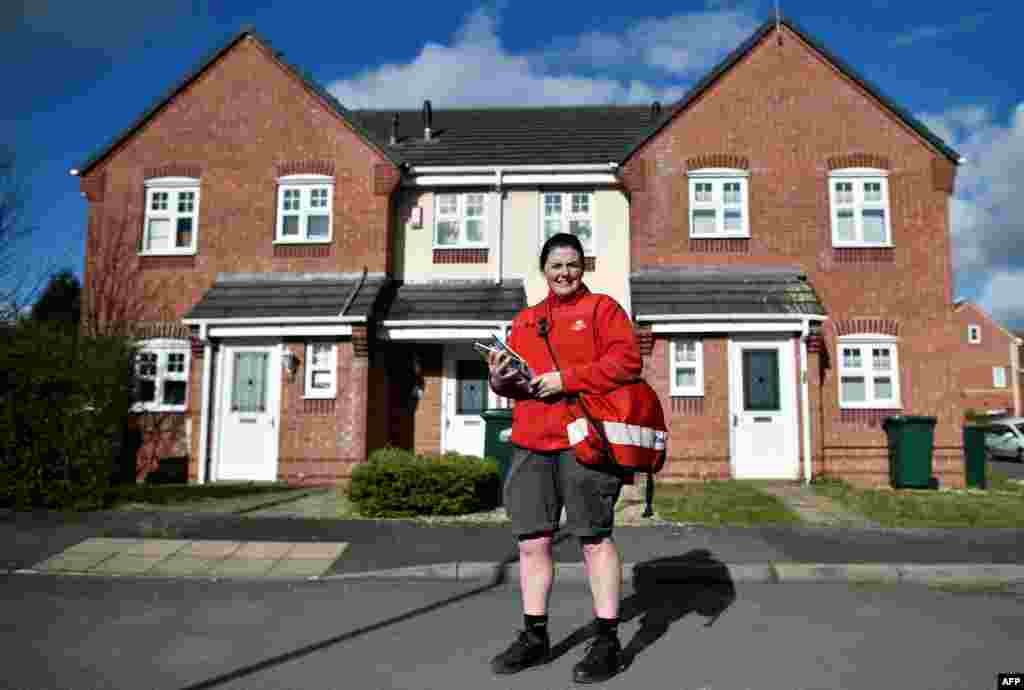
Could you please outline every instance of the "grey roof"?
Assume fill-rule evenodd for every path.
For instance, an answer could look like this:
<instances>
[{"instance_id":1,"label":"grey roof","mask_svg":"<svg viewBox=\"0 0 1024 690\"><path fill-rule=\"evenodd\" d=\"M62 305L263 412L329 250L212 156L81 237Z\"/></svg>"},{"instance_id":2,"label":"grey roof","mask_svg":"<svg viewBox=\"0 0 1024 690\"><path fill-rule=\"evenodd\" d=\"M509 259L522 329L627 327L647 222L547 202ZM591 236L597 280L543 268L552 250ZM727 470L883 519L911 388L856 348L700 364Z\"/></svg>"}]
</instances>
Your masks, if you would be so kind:
<instances>
[{"instance_id":1,"label":"grey roof","mask_svg":"<svg viewBox=\"0 0 1024 690\"><path fill-rule=\"evenodd\" d=\"M220 274L215 284L183 318L190 319L304 317L371 316L376 302L388 281L380 275L368 276L360 286L360 276L352 274L346 279L334 276L301 276L294 274L270 274L259 279L249 274L234 276Z\"/></svg>"},{"instance_id":2,"label":"grey roof","mask_svg":"<svg viewBox=\"0 0 1024 690\"><path fill-rule=\"evenodd\" d=\"M705 314L806 314L825 315L825 310L805 274L798 269L783 269L771 267L710 267L649 270L632 274L630 280L632 310L638 316L661 314L672 315Z\"/></svg>"},{"instance_id":3,"label":"grey roof","mask_svg":"<svg viewBox=\"0 0 1024 690\"><path fill-rule=\"evenodd\" d=\"M431 140L425 140L422 113L418 110L363 110L349 111L379 142L390 142L393 115L399 114L398 140L388 148L410 165L603 164L620 160L627 148L655 122L650 106L601 106L509 108L477 108L433 110Z\"/></svg>"},{"instance_id":4,"label":"grey roof","mask_svg":"<svg viewBox=\"0 0 1024 690\"><path fill-rule=\"evenodd\" d=\"M525 306L525 293L522 280L506 280L500 284L482 281L455 281L407 284L399 284L382 320L442 321L447 320L511 321Z\"/></svg>"}]
</instances>

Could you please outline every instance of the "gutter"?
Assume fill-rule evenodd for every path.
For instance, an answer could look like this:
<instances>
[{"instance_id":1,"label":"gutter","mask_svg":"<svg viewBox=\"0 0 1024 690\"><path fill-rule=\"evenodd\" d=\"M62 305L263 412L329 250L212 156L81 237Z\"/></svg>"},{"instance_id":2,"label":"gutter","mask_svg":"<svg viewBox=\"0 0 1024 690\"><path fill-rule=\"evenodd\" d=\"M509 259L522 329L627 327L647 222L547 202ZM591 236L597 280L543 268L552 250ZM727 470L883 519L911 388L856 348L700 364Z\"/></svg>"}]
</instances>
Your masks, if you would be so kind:
<instances>
[{"instance_id":1,"label":"gutter","mask_svg":"<svg viewBox=\"0 0 1024 690\"><path fill-rule=\"evenodd\" d=\"M635 321L659 322L698 321L727 321L770 320L775 321L782 320L805 321L825 321L829 319L826 315L804 314L784 312L769 314L728 313L702 314L657 314L639 315L635 316Z\"/></svg>"},{"instance_id":2,"label":"gutter","mask_svg":"<svg viewBox=\"0 0 1024 690\"><path fill-rule=\"evenodd\" d=\"M363 323L367 321L367 316L348 316L286 317L229 317L181 319L182 323L186 325L232 325L261 324L279 324L344 323L348 324L355 323Z\"/></svg>"},{"instance_id":3,"label":"gutter","mask_svg":"<svg viewBox=\"0 0 1024 690\"><path fill-rule=\"evenodd\" d=\"M389 328L421 327L510 327L511 322L506 320L385 320L379 323L381 326Z\"/></svg>"},{"instance_id":4,"label":"gutter","mask_svg":"<svg viewBox=\"0 0 1024 690\"><path fill-rule=\"evenodd\" d=\"M412 175L439 174L472 174L489 173L494 174L500 171L515 173L532 172L547 172L556 173L579 172L614 172L618 167L618 163L614 162L599 164L543 164L495 166L491 165L463 166L411 166L410 171Z\"/></svg>"}]
</instances>

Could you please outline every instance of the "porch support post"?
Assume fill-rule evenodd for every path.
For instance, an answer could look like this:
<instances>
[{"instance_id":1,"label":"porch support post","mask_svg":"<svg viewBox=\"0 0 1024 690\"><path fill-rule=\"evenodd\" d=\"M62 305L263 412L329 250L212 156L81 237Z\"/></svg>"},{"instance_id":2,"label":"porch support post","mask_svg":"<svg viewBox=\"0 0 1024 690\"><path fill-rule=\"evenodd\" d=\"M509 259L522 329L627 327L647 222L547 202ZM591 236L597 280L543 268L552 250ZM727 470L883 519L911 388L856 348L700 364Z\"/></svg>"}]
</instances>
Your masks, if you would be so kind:
<instances>
[{"instance_id":1,"label":"porch support post","mask_svg":"<svg viewBox=\"0 0 1024 690\"><path fill-rule=\"evenodd\" d=\"M808 351L807 342L809 335L809 320L803 319L800 339L800 366L801 406L801 420L804 480L805 484L809 484L812 476L811 457L811 440L808 374Z\"/></svg>"},{"instance_id":2,"label":"porch support post","mask_svg":"<svg viewBox=\"0 0 1024 690\"><path fill-rule=\"evenodd\" d=\"M367 459L368 449L367 439L369 432L369 380L370 368L369 353L370 345L368 328L364 325L353 325L351 338L353 349L351 388L354 394L350 396L349 403L353 431L352 448L353 456L362 463Z\"/></svg>"}]
</instances>

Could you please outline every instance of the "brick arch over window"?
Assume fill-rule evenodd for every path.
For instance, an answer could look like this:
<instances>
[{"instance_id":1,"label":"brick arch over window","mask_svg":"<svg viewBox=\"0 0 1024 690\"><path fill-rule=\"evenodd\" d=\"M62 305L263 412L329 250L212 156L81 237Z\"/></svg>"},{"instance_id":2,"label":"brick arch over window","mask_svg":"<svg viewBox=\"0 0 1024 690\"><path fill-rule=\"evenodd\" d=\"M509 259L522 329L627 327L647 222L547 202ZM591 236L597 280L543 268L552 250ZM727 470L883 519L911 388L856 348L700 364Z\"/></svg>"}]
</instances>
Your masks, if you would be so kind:
<instances>
[{"instance_id":1,"label":"brick arch over window","mask_svg":"<svg viewBox=\"0 0 1024 690\"><path fill-rule=\"evenodd\" d=\"M335 168L334 161L326 160L305 160L287 161L281 162L276 165L277 176L281 177L290 175L307 174L323 175L333 177L335 174Z\"/></svg>"},{"instance_id":2,"label":"brick arch over window","mask_svg":"<svg viewBox=\"0 0 1024 690\"><path fill-rule=\"evenodd\" d=\"M852 153L830 157L827 161L829 171L850 168L870 168L886 170L891 170L890 160L887 157L875 154L867 153Z\"/></svg>"},{"instance_id":3,"label":"brick arch over window","mask_svg":"<svg viewBox=\"0 0 1024 690\"><path fill-rule=\"evenodd\" d=\"M694 170L708 168L725 168L747 170L750 168L749 159L745 156L723 153L714 153L710 154L704 154L693 157L687 159L686 166L688 170Z\"/></svg>"},{"instance_id":4,"label":"brick arch over window","mask_svg":"<svg viewBox=\"0 0 1024 690\"><path fill-rule=\"evenodd\" d=\"M144 169L144 175L145 179L149 179L167 177L180 177L199 178L203 175L201 166L194 164L169 163L160 166L148 167Z\"/></svg>"},{"instance_id":5,"label":"brick arch over window","mask_svg":"<svg viewBox=\"0 0 1024 690\"><path fill-rule=\"evenodd\" d=\"M875 318L860 318L856 319L839 320L834 322L834 328L837 336L853 335L866 333L899 336L899 322L893 319Z\"/></svg>"}]
</instances>

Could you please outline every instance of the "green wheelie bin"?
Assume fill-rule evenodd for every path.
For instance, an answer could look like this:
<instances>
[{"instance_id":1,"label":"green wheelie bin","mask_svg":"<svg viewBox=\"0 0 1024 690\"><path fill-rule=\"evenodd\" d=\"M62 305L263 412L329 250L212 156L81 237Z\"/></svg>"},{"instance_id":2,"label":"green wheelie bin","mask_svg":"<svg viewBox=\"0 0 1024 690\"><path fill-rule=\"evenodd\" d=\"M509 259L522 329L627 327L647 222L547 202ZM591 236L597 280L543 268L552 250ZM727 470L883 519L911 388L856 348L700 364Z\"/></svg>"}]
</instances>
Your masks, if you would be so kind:
<instances>
[{"instance_id":1,"label":"green wheelie bin","mask_svg":"<svg viewBox=\"0 0 1024 690\"><path fill-rule=\"evenodd\" d=\"M883 427L888 437L889 468L891 485L895 488L914 488L919 489L936 488L936 484L932 478L932 458L934 443L934 429L937 421L937 417L905 415L886 417L883 423Z\"/></svg>"},{"instance_id":2,"label":"green wheelie bin","mask_svg":"<svg viewBox=\"0 0 1024 690\"><path fill-rule=\"evenodd\" d=\"M963 442L965 462L966 486L983 489L987 488L985 472L986 466L985 425L964 425L963 430Z\"/></svg>"},{"instance_id":3,"label":"green wheelie bin","mask_svg":"<svg viewBox=\"0 0 1024 690\"><path fill-rule=\"evenodd\" d=\"M512 454L512 447L510 439L512 426L512 409L506 408L484 410L481 414L485 421L485 435L484 456L497 459L500 478L503 486L508 473Z\"/></svg>"}]
</instances>

